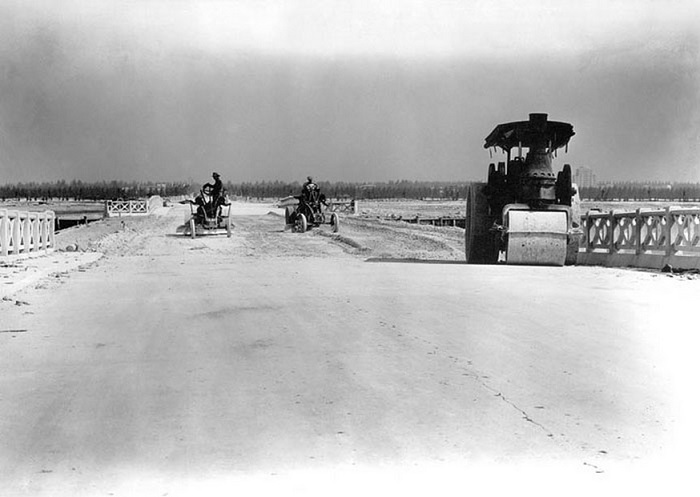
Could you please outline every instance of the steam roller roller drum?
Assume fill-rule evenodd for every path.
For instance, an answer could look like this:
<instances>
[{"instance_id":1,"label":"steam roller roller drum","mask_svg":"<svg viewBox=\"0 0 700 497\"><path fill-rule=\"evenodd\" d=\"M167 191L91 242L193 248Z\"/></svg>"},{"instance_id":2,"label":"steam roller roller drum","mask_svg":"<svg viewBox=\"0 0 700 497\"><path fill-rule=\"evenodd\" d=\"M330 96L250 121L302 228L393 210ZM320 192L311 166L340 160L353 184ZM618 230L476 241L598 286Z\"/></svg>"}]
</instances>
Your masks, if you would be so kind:
<instances>
[{"instance_id":1,"label":"steam roller roller drum","mask_svg":"<svg viewBox=\"0 0 700 497\"><path fill-rule=\"evenodd\" d=\"M506 260L507 264L564 266L567 253L567 236L568 226L567 213L563 211L542 211L512 210L507 212L507 239Z\"/></svg>"}]
</instances>

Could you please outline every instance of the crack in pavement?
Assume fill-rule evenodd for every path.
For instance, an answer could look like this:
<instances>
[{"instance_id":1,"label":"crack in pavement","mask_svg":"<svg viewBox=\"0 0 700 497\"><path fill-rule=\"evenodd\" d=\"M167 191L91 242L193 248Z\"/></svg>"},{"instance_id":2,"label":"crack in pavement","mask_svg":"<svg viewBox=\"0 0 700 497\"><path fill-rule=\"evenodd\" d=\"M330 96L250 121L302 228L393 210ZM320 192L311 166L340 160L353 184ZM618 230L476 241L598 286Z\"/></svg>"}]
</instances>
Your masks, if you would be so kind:
<instances>
[{"instance_id":1,"label":"crack in pavement","mask_svg":"<svg viewBox=\"0 0 700 497\"><path fill-rule=\"evenodd\" d=\"M481 385L485 389L492 393L521 414L524 420L540 428L549 438L554 439L555 435L546 427L542 424L534 420L527 412L505 396L501 391L491 386L484 380L484 376L477 373L462 364L458 365L463 372L463 376L467 376L471 378ZM413 335L406 335L423 342L433 348L432 354L438 355L439 347L424 338ZM464 360L451 355L446 356L455 363L459 363ZM440 354L443 358L446 355ZM467 361L470 365L472 361Z\"/></svg>"},{"instance_id":2,"label":"crack in pavement","mask_svg":"<svg viewBox=\"0 0 700 497\"><path fill-rule=\"evenodd\" d=\"M485 389L492 393L521 414L525 421L534 425L541 429L550 440L559 440L564 443L569 443L565 436L563 438L559 438L544 425L534 420L527 412L505 396L502 392L488 384L484 379L484 375L481 375L462 364L458 365L462 371L464 376L467 376L474 380ZM427 344L431 345L434 349L433 354L438 355L439 348L429 341L413 335L414 339L420 340ZM596 465L584 461L583 464L594 469L596 473L605 473L604 469ZM461 358L449 355L447 357L455 363L460 363L465 361ZM467 360L467 364L471 365L471 361Z\"/></svg>"},{"instance_id":3,"label":"crack in pavement","mask_svg":"<svg viewBox=\"0 0 700 497\"><path fill-rule=\"evenodd\" d=\"M466 366L461 366L461 369L470 377L479 383L485 389L493 393L503 401L521 414L524 420L538 427L545 432L548 437L552 438L556 437L550 430L540 423L536 421L523 409L503 395L503 393L489 385L484 381L482 376L469 370ZM453 358L457 361L461 359Z\"/></svg>"},{"instance_id":4,"label":"crack in pavement","mask_svg":"<svg viewBox=\"0 0 700 497\"><path fill-rule=\"evenodd\" d=\"M583 465L586 466L592 467L595 471L597 473L604 473L604 470L602 469L598 466L587 462L583 462Z\"/></svg>"}]
</instances>

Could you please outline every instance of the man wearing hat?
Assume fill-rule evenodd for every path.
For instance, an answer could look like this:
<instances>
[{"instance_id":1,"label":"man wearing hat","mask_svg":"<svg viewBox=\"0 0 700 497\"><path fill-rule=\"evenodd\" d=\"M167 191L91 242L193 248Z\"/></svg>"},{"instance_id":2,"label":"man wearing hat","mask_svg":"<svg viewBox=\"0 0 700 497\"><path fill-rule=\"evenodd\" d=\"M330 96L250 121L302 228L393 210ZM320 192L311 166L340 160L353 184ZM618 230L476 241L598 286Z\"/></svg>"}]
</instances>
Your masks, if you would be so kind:
<instances>
[{"instance_id":1,"label":"man wearing hat","mask_svg":"<svg viewBox=\"0 0 700 497\"><path fill-rule=\"evenodd\" d=\"M310 201L312 196L312 192L319 190L318 186L314 182L312 176L307 176L307 182L303 184L302 191L302 196L306 201Z\"/></svg>"},{"instance_id":2,"label":"man wearing hat","mask_svg":"<svg viewBox=\"0 0 700 497\"><path fill-rule=\"evenodd\" d=\"M207 183L202 186L202 191L211 195L211 207L212 205L215 213L217 211L219 206L225 202L225 200L222 196L223 185L219 173L213 171L212 175L213 179L213 183ZM203 216L205 207L205 202L201 195L198 195L195 199L194 203L198 205L198 210Z\"/></svg>"},{"instance_id":3,"label":"man wearing hat","mask_svg":"<svg viewBox=\"0 0 700 497\"><path fill-rule=\"evenodd\" d=\"M205 184L203 188L210 188L213 199L215 206L223 188L222 181L221 181L219 173L213 171L212 176L215 182Z\"/></svg>"}]
</instances>

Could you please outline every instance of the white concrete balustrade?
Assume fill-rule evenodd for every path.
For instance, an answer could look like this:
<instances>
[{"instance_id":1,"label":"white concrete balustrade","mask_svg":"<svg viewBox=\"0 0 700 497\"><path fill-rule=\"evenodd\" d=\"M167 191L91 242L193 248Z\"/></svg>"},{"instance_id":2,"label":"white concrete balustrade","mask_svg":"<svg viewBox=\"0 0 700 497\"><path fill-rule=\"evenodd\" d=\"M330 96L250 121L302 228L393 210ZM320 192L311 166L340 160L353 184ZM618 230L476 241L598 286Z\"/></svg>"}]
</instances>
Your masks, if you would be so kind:
<instances>
[{"instance_id":1,"label":"white concrete balustrade","mask_svg":"<svg viewBox=\"0 0 700 497\"><path fill-rule=\"evenodd\" d=\"M590 212L582 217L582 225L585 236L577 263L590 264L598 264L621 267L661 268L667 264L675 267L689 269L700 269L700 209L696 208L686 209L669 207L659 210L644 210L640 209L630 212Z\"/></svg>"},{"instance_id":2,"label":"white concrete balustrade","mask_svg":"<svg viewBox=\"0 0 700 497\"><path fill-rule=\"evenodd\" d=\"M159 196L152 196L147 199L133 200L107 200L105 204L105 211L106 217L135 216L144 216L148 215L157 208L163 206L163 199Z\"/></svg>"},{"instance_id":3,"label":"white concrete balustrade","mask_svg":"<svg viewBox=\"0 0 700 497\"><path fill-rule=\"evenodd\" d=\"M43 250L47 251L55 247L55 215L54 211L34 212L11 210L0 210L0 257L6 257L12 255L26 254Z\"/></svg>"}]
</instances>

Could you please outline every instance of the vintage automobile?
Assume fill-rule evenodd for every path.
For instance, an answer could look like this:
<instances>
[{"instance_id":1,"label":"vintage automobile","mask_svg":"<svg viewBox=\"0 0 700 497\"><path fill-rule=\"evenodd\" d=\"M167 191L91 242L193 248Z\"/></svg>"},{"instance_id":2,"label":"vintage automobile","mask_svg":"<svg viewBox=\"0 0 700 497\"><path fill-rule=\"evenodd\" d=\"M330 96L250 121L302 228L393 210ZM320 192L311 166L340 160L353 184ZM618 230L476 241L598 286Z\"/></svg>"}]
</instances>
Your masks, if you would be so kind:
<instances>
[{"instance_id":1,"label":"vintage automobile","mask_svg":"<svg viewBox=\"0 0 700 497\"><path fill-rule=\"evenodd\" d=\"M293 232L302 233L313 227L318 227L324 224L330 225L333 232L338 232L339 226L339 218L336 212L327 213L326 197L317 190L313 190L307 195L303 195L288 197L282 201L285 208L285 220L286 226L291 228Z\"/></svg>"},{"instance_id":2,"label":"vintage automobile","mask_svg":"<svg viewBox=\"0 0 700 497\"><path fill-rule=\"evenodd\" d=\"M229 237L231 237L234 225L231 221L230 209L231 211L231 204L225 191L215 200L211 187L206 185L200 190L200 194L193 200L187 198L179 203L190 205L190 213L184 224L177 229L177 232L193 238L204 235L221 235L225 234Z\"/></svg>"}]
</instances>

